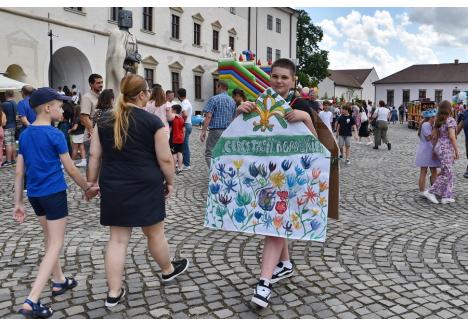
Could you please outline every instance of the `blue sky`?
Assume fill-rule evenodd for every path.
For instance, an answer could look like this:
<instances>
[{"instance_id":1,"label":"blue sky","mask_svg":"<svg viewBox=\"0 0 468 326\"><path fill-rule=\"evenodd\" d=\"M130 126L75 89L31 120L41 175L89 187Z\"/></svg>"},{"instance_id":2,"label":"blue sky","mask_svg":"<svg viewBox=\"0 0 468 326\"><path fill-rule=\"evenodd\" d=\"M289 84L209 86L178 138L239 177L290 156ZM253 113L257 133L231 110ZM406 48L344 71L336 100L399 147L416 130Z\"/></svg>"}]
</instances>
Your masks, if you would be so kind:
<instances>
[{"instance_id":1,"label":"blue sky","mask_svg":"<svg viewBox=\"0 0 468 326\"><path fill-rule=\"evenodd\" d=\"M464 62L468 62L468 18L468 8L371 8L356 7L352 8L296 8L307 10L314 24L321 26L324 32L324 38L320 45L324 49L329 50L330 69L376 68L378 75L382 78L414 64L443 63L453 62L454 58Z\"/></svg>"}]
</instances>

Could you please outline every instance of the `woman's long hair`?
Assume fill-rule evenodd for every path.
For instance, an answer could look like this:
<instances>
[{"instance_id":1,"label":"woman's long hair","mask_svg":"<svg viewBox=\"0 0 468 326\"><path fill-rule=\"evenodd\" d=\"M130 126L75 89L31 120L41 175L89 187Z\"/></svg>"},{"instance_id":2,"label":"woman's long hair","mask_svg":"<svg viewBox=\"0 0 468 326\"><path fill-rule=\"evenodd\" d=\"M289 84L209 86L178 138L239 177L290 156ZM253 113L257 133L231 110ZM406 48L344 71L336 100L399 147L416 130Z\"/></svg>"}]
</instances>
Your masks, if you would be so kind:
<instances>
[{"instance_id":1,"label":"woman's long hair","mask_svg":"<svg viewBox=\"0 0 468 326\"><path fill-rule=\"evenodd\" d=\"M96 109L108 109L112 107L112 104L114 100L114 94L113 89L105 89L100 93L96 107Z\"/></svg>"},{"instance_id":2,"label":"woman's long hair","mask_svg":"<svg viewBox=\"0 0 468 326\"><path fill-rule=\"evenodd\" d=\"M156 107L160 107L162 105L166 103L166 96L164 91L160 85L155 85L152 89L151 98L150 96L150 101L154 101Z\"/></svg>"},{"instance_id":3,"label":"woman's long hair","mask_svg":"<svg viewBox=\"0 0 468 326\"><path fill-rule=\"evenodd\" d=\"M135 101L139 93L147 89L147 84L145 79L139 75L131 74L126 76L121 80L120 87L120 94L113 111L114 123L113 127L114 131L114 147L118 150L122 150L128 136L129 118L130 114L134 107L129 104Z\"/></svg>"},{"instance_id":4,"label":"woman's long hair","mask_svg":"<svg viewBox=\"0 0 468 326\"><path fill-rule=\"evenodd\" d=\"M417 134L419 138L421 134L421 131L423 123L427 122L431 119L429 118L424 118L424 120L423 121L419 123L418 131Z\"/></svg>"},{"instance_id":5,"label":"woman's long hair","mask_svg":"<svg viewBox=\"0 0 468 326\"><path fill-rule=\"evenodd\" d=\"M450 116L452 108L450 101L444 100L439 105L439 107L436 118L435 125L434 125L437 129L441 127L443 123L445 123L447 119Z\"/></svg>"}]
</instances>

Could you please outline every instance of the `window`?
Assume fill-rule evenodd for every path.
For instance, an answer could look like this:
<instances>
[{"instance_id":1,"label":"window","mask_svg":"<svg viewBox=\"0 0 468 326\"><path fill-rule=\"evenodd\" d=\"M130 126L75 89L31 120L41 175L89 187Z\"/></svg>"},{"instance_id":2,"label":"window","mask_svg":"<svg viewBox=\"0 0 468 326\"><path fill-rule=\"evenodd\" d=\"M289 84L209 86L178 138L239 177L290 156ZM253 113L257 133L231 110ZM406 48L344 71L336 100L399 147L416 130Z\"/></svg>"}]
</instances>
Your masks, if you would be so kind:
<instances>
[{"instance_id":1,"label":"window","mask_svg":"<svg viewBox=\"0 0 468 326\"><path fill-rule=\"evenodd\" d=\"M273 21L273 17L271 15L267 15L267 28L268 30L272 30Z\"/></svg>"},{"instance_id":2,"label":"window","mask_svg":"<svg viewBox=\"0 0 468 326\"><path fill-rule=\"evenodd\" d=\"M201 33L201 25L197 23L194 23L194 41L193 41L195 45L200 45Z\"/></svg>"},{"instance_id":3,"label":"window","mask_svg":"<svg viewBox=\"0 0 468 326\"><path fill-rule=\"evenodd\" d=\"M194 76L195 94L195 99L202 99L202 87L201 83L202 81L202 77L200 76Z\"/></svg>"},{"instance_id":4,"label":"window","mask_svg":"<svg viewBox=\"0 0 468 326\"><path fill-rule=\"evenodd\" d=\"M453 88L452 95L453 96L458 95L460 92L461 91L457 88L455 88L454 90Z\"/></svg>"},{"instance_id":5,"label":"window","mask_svg":"<svg viewBox=\"0 0 468 326\"><path fill-rule=\"evenodd\" d=\"M281 58L281 50L277 49L275 51L275 60L277 60Z\"/></svg>"},{"instance_id":6,"label":"window","mask_svg":"<svg viewBox=\"0 0 468 326\"><path fill-rule=\"evenodd\" d=\"M407 104L410 100L410 90L408 89L404 90L403 91L402 100L403 104Z\"/></svg>"},{"instance_id":7,"label":"window","mask_svg":"<svg viewBox=\"0 0 468 326\"><path fill-rule=\"evenodd\" d=\"M442 100L443 91L441 90L435 90L435 94L434 99L436 103L440 103Z\"/></svg>"},{"instance_id":8,"label":"window","mask_svg":"<svg viewBox=\"0 0 468 326\"><path fill-rule=\"evenodd\" d=\"M234 36L229 36L229 48L230 46L231 50L234 50L235 48L235 41Z\"/></svg>"},{"instance_id":9,"label":"window","mask_svg":"<svg viewBox=\"0 0 468 326\"><path fill-rule=\"evenodd\" d=\"M394 104L394 90L387 90L387 105L389 106L393 106Z\"/></svg>"},{"instance_id":10,"label":"window","mask_svg":"<svg viewBox=\"0 0 468 326\"><path fill-rule=\"evenodd\" d=\"M180 86L180 74L177 72L171 72L171 81L172 89L176 94Z\"/></svg>"},{"instance_id":11,"label":"window","mask_svg":"<svg viewBox=\"0 0 468 326\"><path fill-rule=\"evenodd\" d=\"M172 38L179 40L180 22L180 17L176 15L172 15L172 22L171 26L172 26L171 34Z\"/></svg>"},{"instance_id":12,"label":"window","mask_svg":"<svg viewBox=\"0 0 468 326\"><path fill-rule=\"evenodd\" d=\"M281 19L277 18L276 19L276 31L277 33L281 33Z\"/></svg>"},{"instance_id":13,"label":"window","mask_svg":"<svg viewBox=\"0 0 468 326\"><path fill-rule=\"evenodd\" d=\"M268 62L272 61L272 49L271 47L267 47L267 60Z\"/></svg>"},{"instance_id":14,"label":"window","mask_svg":"<svg viewBox=\"0 0 468 326\"><path fill-rule=\"evenodd\" d=\"M110 20L113 21L118 21L118 17L119 13L123 8L124 7L112 7L111 10L111 15Z\"/></svg>"},{"instance_id":15,"label":"window","mask_svg":"<svg viewBox=\"0 0 468 326\"><path fill-rule=\"evenodd\" d=\"M213 30L213 50L219 50L219 31L215 30Z\"/></svg>"},{"instance_id":16,"label":"window","mask_svg":"<svg viewBox=\"0 0 468 326\"><path fill-rule=\"evenodd\" d=\"M217 95L217 87L219 79L215 78L213 80L213 95Z\"/></svg>"},{"instance_id":17,"label":"window","mask_svg":"<svg viewBox=\"0 0 468 326\"><path fill-rule=\"evenodd\" d=\"M77 11L83 12L83 7L67 7L72 10Z\"/></svg>"},{"instance_id":18,"label":"window","mask_svg":"<svg viewBox=\"0 0 468 326\"><path fill-rule=\"evenodd\" d=\"M426 98L426 89L419 89L419 97L417 98L422 99Z\"/></svg>"},{"instance_id":19,"label":"window","mask_svg":"<svg viewBox=\"0 0 468 326\"><path fill-rule=\"evenodd\" d=\"M143 29L148 31L152 31L153 29L153 8L151 7L143 7Z\"/></svg>"},{"instance_id":20,"label":"window","mask_svg":"<svg viewBox=\"0 0 468 326\"><path fill-rule=\"evenodd\" d=\"M149 88L152 88L154 83L154 69L144 68L144 76Z\"/></svg>"},{"instance_id":21,"label":"window","mask_svg":"<svg viewBox=\"0 0 468 326\"><path fill-rule=\"evenodd\" d=\"M234 7L230 7L230 13L234 15L236 14L236 8Z\"/></svg>"}]
</instances>

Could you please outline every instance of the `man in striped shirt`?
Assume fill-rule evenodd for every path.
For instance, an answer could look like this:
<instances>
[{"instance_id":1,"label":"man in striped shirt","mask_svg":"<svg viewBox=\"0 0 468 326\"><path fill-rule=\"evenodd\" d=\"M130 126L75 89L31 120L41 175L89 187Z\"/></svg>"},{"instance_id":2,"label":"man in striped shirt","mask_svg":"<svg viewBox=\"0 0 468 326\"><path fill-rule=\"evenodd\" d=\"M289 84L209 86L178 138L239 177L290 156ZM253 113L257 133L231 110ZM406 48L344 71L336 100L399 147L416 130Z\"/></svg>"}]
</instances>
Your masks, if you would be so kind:
<instances>
[{"instance_id":1,"label":"man in striped shirt","mask_svg":"<svg viewBox=\"0 0 468 326\"><path fill-rule=\"evenodd\" d=\"M209 99L204 109L205 117L203 127L200 136L201 142L205 142L206 138L205 157L206 162L209 168L211 166L212 150L223 132L229 125L235 116L236 110L236 105L234 100L227 94L228 84L223 80L219 80L217 87L217 94ZM208 137L206 137L206 132L209 127Z\"/></svg>"}]
</instances>

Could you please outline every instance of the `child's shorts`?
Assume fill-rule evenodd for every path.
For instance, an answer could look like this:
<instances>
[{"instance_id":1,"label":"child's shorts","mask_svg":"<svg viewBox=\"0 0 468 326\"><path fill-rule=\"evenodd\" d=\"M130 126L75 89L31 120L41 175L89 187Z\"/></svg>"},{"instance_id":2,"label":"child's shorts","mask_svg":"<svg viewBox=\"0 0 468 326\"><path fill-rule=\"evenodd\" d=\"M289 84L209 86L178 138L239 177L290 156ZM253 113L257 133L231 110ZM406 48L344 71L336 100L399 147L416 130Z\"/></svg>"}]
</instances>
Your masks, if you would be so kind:
<instances>
[{"instance_id":1,"label":"child's shorts","mask_svg":"<svg viewBox=\"0 0 468 326\"><path fill-rule=\"evenodd\" d=\"M344 147L342 146L350 147L351 145L351 136L343 136L339 135L338 139L338 143L339 147Z\"/></svg>"},{"instance_id":2,"label":"child's shorts","mask_svg":"<svg viewBox=\"0 0 468 326\"><path fill-rule=\"evenodd\" d=\"M82 144L84 141L84 132L83 134L71 135L72 144L73 143L78 144Z\"/></svg>"},{"instance_id":3,"label":"child's shorts","mask_svg":"<svg viewBox=\"0 0 468 326\"><path fill-rule=\"evenodd\" d=\"M68 216L67 192L65 190L60 192L46 196L40 197L28 197L29 201L35 212L36 216L46 216L46 220L57 220Z\"/></svg>"},{"instance_id":4,"label":"child's shorts","mask_svg":"<svg viewBox=\"0 0 468 326\"><path fill-rule=\"evenodd\" d=\"M171 150L172 154L183 153L183 144L172 144L171 146Z\"/></svg>"}]
</instances>

